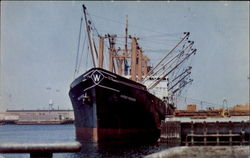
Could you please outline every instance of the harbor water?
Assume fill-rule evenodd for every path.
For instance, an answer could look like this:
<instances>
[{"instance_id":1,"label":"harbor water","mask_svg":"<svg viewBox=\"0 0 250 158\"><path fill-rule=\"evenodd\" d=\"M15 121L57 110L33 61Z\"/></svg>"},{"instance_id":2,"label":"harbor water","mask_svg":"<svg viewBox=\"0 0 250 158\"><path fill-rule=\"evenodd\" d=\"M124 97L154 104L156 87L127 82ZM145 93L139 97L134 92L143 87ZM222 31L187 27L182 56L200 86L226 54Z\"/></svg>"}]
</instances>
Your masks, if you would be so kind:
<instances>
[{"instance_id":1,"label":"harbor water","mask_svg":"<svg viewBox=\"0 0 250 158\"><path fill-rule=\"evenodd\" d=\"M63 125L0 125L0 143L45 143L68 142L75 142L75 126L72 124L65 124ZM151 144L133 144L135 143L125 144L104 146L101 148L97 148L95 144L87 143L82 143L82 148L81 152L77 153L57 153L53 154L53 158L104 158L108 157L110 158L115 157L119 158L128 157L132 158L133 157L143 157L147 155L165 150L169 148L166 144L161 144L157 143ZM0 154L0 158L4 157L7 158L28 158L30 154ZM228 121L248 121L250 120L249 116L240 116L238 117L224 118L221 120ZM184 118L179 118L183 121L190 121L190 119ZM215 121L217 118L207 119L206 121Z\"/></svg>"},{"instance_id":2,"label":"harbor water","mask_svg":"<svg viewBox=\"0 0 250 158\"><path fill-rule=\"evenodd\" d=\"M0 143L5 143L9 142L18 143L45 143L66 142L70 142L75 141L75 129L73 124L69 124L65 125L0 125ZM97 149L95 145L84 143L82 149L80 153L57 153L53 154L53 158L91 158L118 157L143 157L150 154L166 149L167 147L162 145L156 144L129 144L117 146L109 146L106 148ZM11 158L25 158L29 157L29 154L0 154L0 157Z\"/></svg>"}]
</instances>

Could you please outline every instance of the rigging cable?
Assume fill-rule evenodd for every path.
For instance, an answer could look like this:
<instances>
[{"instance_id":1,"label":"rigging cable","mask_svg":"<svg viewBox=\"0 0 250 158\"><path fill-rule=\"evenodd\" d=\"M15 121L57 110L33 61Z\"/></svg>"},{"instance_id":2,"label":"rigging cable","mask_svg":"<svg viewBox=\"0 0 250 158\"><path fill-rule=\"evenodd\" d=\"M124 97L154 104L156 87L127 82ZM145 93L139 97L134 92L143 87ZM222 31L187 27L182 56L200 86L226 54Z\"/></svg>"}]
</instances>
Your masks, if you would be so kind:
<instances>
[{"instance_id":1,"label":"rigging cable","mask_svg":"<svg viewBox=\"0 0 250 158\"><path fill-rule=\"evenodd\" d=\"M100 35L96 28L92 19L92 18L88 12L87 13L87 14L91 22L91 24L93 28L92 30L96 31L97 35L100 36Z\"/></svg>"},{"instance_id":2,"label":"rigging cable","mask_svg":"<svg viewBox=\"0 0 250 158\"><path fill-rule=\"evenodd\" d=\"M81 50L81 52L79 64L77 70L77 74L79 71L82 60L82 56L83 58L84 51L86 40L86 35L83 42L82 52ZM88 53L87 52L87 54L88 54Z\"/></svg>"},{"instance_id":3,"label":"rigging cable","mask_svg":"<svg viewBox=\"0 0 250 158\"><path fill-rule=\"evenodd\" d=\"M88 57L89 53L86 53L87 57L86 55L86 64L85 67L87 71L88 61ZM90 51L90 47L88 45L87 49L88 47L88 51Z\"/></svg>"},{"instance_id":4,"label":"rigging cable","mask_svg":"<svg viewBox=\"0 0 250 158\"><path fill-rule=\"evenodd\" d=\"M78 41L77 51L76 60L74 74L73 78L75 78L76 72L77 74L78 59L80 46L81 37L82 25L83 17L81 17L80 26L79 34Z\"/></svg>"},{"instance_id":5,"label":"rigging cable","mask_svg":"<svg viewBox=\"0 0 250 158\"><path fill-rule=\"evenodd\" d=\"M112 22L118 23L123 25L127 24L126 23L114 20L110 18L108 18L101 16L92 14L90 15L104 20L105 19ZM143 27L131 24L129 25L132 27L139 28L140 29L147 30L149 32L154 32L160 34L166 34L168 33L158 32L160 31L155 31L155 30ZM170 35L174 36L172 35L176 33L170 33L167 35L172 36Z\"/></svg>"},{"instance_id":6,"label":"rigging cable","mask_svg":"<svg viewBox=\"0 0 250 158\"><path fill-rule=\"evenodd\" d=\"M209 101L201 100L188 97L180 96L176 97L183 100L185 100L185 102L188 102L187 99L191 101L189 102L203 103L203 105L215 105L221 107L222 107L222 104L214 103L213 103Z\"/></svg>"}]
</instances>

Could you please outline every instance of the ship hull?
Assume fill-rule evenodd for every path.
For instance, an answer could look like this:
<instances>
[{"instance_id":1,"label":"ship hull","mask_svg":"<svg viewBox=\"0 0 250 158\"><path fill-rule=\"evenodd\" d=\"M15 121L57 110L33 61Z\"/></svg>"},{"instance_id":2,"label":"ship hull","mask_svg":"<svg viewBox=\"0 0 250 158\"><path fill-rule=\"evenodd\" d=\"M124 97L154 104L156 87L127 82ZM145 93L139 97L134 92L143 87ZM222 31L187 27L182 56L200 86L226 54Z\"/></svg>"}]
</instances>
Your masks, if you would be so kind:
<instances>
[{"instance_id":1,"label":"ship hull","mask_svg":"<svg viewBox=\"0 0 250 158\"><path fill-rule=\"evenodd\" d=\"M76 79L71 85L69 94L73 107L75 116L76 138L81 141L101 142L122 141L154 141L158 139L160 134L160 121L163 120L167 112L167 106L162 100L151 94L147 91L145 86L133 81L99 68L93 68Z\"/></svg>"}]
</instances>

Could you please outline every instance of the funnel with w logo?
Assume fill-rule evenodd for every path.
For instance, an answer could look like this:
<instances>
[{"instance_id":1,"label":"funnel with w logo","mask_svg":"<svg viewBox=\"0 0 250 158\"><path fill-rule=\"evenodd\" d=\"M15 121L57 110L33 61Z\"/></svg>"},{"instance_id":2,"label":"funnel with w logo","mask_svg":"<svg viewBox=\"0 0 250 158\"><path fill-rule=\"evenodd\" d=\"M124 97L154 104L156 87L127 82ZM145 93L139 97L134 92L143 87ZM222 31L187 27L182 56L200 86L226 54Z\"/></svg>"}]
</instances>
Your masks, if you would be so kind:
<instances>
[{"instance_id":1,"label":"funnel with w logo","mask_svg":"<svg viewBox=\"0 0 250 158\"><path fill-rule=\"evenodd\" d=\"M91 75L91 77L94 83L97 85L104 79L104 75L100 72L97 70L95 70Z\"/></svg>"}]
</instances>

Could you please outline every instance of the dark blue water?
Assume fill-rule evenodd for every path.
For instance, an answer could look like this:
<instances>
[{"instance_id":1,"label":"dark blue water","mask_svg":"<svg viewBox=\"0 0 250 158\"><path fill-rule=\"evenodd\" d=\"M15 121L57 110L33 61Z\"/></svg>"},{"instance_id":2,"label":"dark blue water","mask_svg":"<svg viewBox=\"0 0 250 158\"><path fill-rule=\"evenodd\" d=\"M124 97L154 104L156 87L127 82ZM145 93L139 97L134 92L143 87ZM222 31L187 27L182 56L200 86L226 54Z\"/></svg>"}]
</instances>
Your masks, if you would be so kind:
<instances>
[{"instance_id":1,"label":"dark blue water","mask_svg":"<svg viewBox=\"0 0 250 158\"><path fill-rule=\"evenodd\" d=\"M71 125L4 125L0 126L0 143L8 142L27 143L45 143L66 142L70 142L75 141L75 132L74 125L70 124ZM53 158L92 158L99 157L97 158L127 157L141 157L167 148L168 147L156 144L125 144L104 146L97 148L96 144L87 143L83 143L81 152L77 153L67 153L53 154ZM27 154L0 154L0 158L2 156L8 158L25 158L30 156Z\"/></svg>"}]
</instances>

